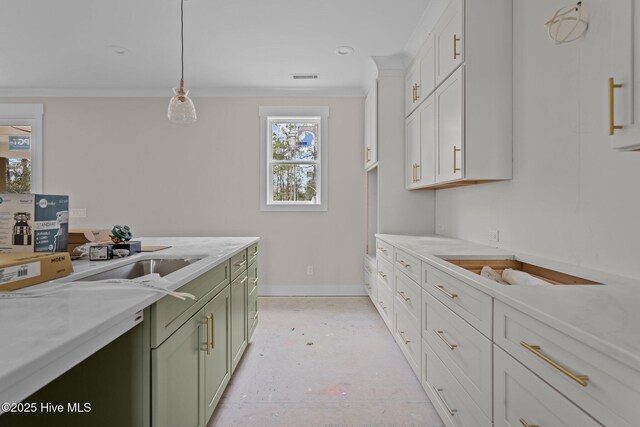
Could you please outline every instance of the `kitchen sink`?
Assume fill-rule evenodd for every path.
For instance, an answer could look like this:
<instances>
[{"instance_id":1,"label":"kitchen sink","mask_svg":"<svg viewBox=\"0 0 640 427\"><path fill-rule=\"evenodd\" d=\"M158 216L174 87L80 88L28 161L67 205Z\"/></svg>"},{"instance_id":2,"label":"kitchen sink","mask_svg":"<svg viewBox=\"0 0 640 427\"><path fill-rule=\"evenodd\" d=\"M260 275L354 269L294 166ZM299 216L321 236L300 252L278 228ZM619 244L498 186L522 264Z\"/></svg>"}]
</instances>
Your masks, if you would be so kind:
<instances>
[{"instance_id":1,"label":"kitchen sink","mask_svg":"<svg viewBox=\"0 0 640 427\"><path fill-rule=\"evenodd\" d=\"M156 273L163 277L180 269L188 266L201 259L200 258L180 259L159 259L148 259L136 261L116 267L110 270L95 274L82 278L77 279L77 281L96 281L114 279L133 279L150 274Z\"/></svg>"}]
</instances>

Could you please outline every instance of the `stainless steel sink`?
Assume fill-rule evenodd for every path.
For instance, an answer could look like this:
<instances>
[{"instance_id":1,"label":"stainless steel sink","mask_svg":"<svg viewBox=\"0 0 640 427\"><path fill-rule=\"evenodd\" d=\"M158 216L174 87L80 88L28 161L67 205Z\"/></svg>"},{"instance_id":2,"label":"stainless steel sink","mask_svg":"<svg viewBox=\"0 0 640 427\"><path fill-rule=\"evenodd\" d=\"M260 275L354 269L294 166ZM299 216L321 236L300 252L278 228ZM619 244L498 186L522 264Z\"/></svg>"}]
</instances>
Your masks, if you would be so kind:
<instances>
[{"instance_id":1,"label":"stainless steel sink","mask_svg":"<svg viewBox=\"0 0 640 427\"><path fill-rule=\"evenodd\" d=\"M136 261L131 263L119 266L107 271L99 273L82 278L77 279L77 281L95 281L113 279L133 279L150 274L156 273L163 277L180 269L188 266L199 260L199 258L193 258L189 259L149 259Z\"/></svg>"}]
</instances>

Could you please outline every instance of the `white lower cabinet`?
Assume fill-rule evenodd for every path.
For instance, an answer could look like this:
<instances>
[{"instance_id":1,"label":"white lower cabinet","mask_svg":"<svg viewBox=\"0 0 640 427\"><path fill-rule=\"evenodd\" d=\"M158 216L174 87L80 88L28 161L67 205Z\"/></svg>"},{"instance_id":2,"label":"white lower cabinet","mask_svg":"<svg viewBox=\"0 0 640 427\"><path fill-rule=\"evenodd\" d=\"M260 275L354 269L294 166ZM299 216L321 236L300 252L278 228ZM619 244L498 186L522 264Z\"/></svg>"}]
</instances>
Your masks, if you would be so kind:
<instances>
[{"instance_id":1,"label":"white lower cabinet","mask_svg":"<svg viewBox=\"0 0 640 427\"><path fill-rule=\"evenodd\" d=\"M417 377L420 377L421 365L420 366L421 344L421 340L420 325L419 321L412 316L403 305L396 303L394 329L394 337L404 355Z\"/></svg>"},{"instance_id":2,"label":"white lower cabinet","mask_svg":"<svg viewBox=\"0 0 640 427\"><path fill-rule=\"evenodd\" d=\"M584 412L497 346L494 346L495 374L495 389L494 410L496 427L544 427L548 426L559 427L597 427L602 426Z\"/></svg>"},{"instance_id":3,"label":"white lower cabinet","mask_svg":"<svg viewBox=\"0 0 640 427\"><path fill-rule=\"evenodd\" d=\"M492 423L490 418L479 408L464 390L427 342L423 341L423 351L424 365L422 385L443 421L449 427L491 427Z\"/></svg>"}]
</instances>

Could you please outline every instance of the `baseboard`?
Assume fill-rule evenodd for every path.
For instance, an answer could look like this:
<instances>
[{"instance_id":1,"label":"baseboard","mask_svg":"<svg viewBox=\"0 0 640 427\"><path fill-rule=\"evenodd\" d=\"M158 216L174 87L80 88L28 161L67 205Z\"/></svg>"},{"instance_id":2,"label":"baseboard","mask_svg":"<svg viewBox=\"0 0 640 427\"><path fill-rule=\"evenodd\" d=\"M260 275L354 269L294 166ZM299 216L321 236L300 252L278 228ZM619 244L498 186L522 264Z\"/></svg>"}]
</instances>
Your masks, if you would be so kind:
<instances>
[{"instance_id":1,"label":"baseboard","mask_svg":"<svg viewBox=\"0 0 640 427\"><path fill-rule=\"evenodd\" d=\"M284 285L272 285L260 284L258 287L258 295L261 296L366 296L367 294L363 284L321 285L296 285L292 284Z\"/></svg>"}]
</instances>

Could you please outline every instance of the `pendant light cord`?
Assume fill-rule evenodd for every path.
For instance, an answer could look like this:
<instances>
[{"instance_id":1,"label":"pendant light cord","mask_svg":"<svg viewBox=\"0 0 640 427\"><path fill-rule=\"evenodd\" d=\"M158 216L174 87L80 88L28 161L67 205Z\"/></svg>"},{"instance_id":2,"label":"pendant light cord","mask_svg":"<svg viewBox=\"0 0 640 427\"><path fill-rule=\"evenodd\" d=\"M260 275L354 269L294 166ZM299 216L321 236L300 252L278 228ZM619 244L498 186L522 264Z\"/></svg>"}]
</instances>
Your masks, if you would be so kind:
<instances>
[{"instance_id":1,"label":"pendant light cord","mask_svg":"<svg viewBox=\"0 0 640 427\"><path fill-rule=\"evenodd\" d=\"M183 16L184 14L183 10L184 4L184 0L181 0L181 80L184 80L184 20Z\"/></svg>"}]
</instances>

